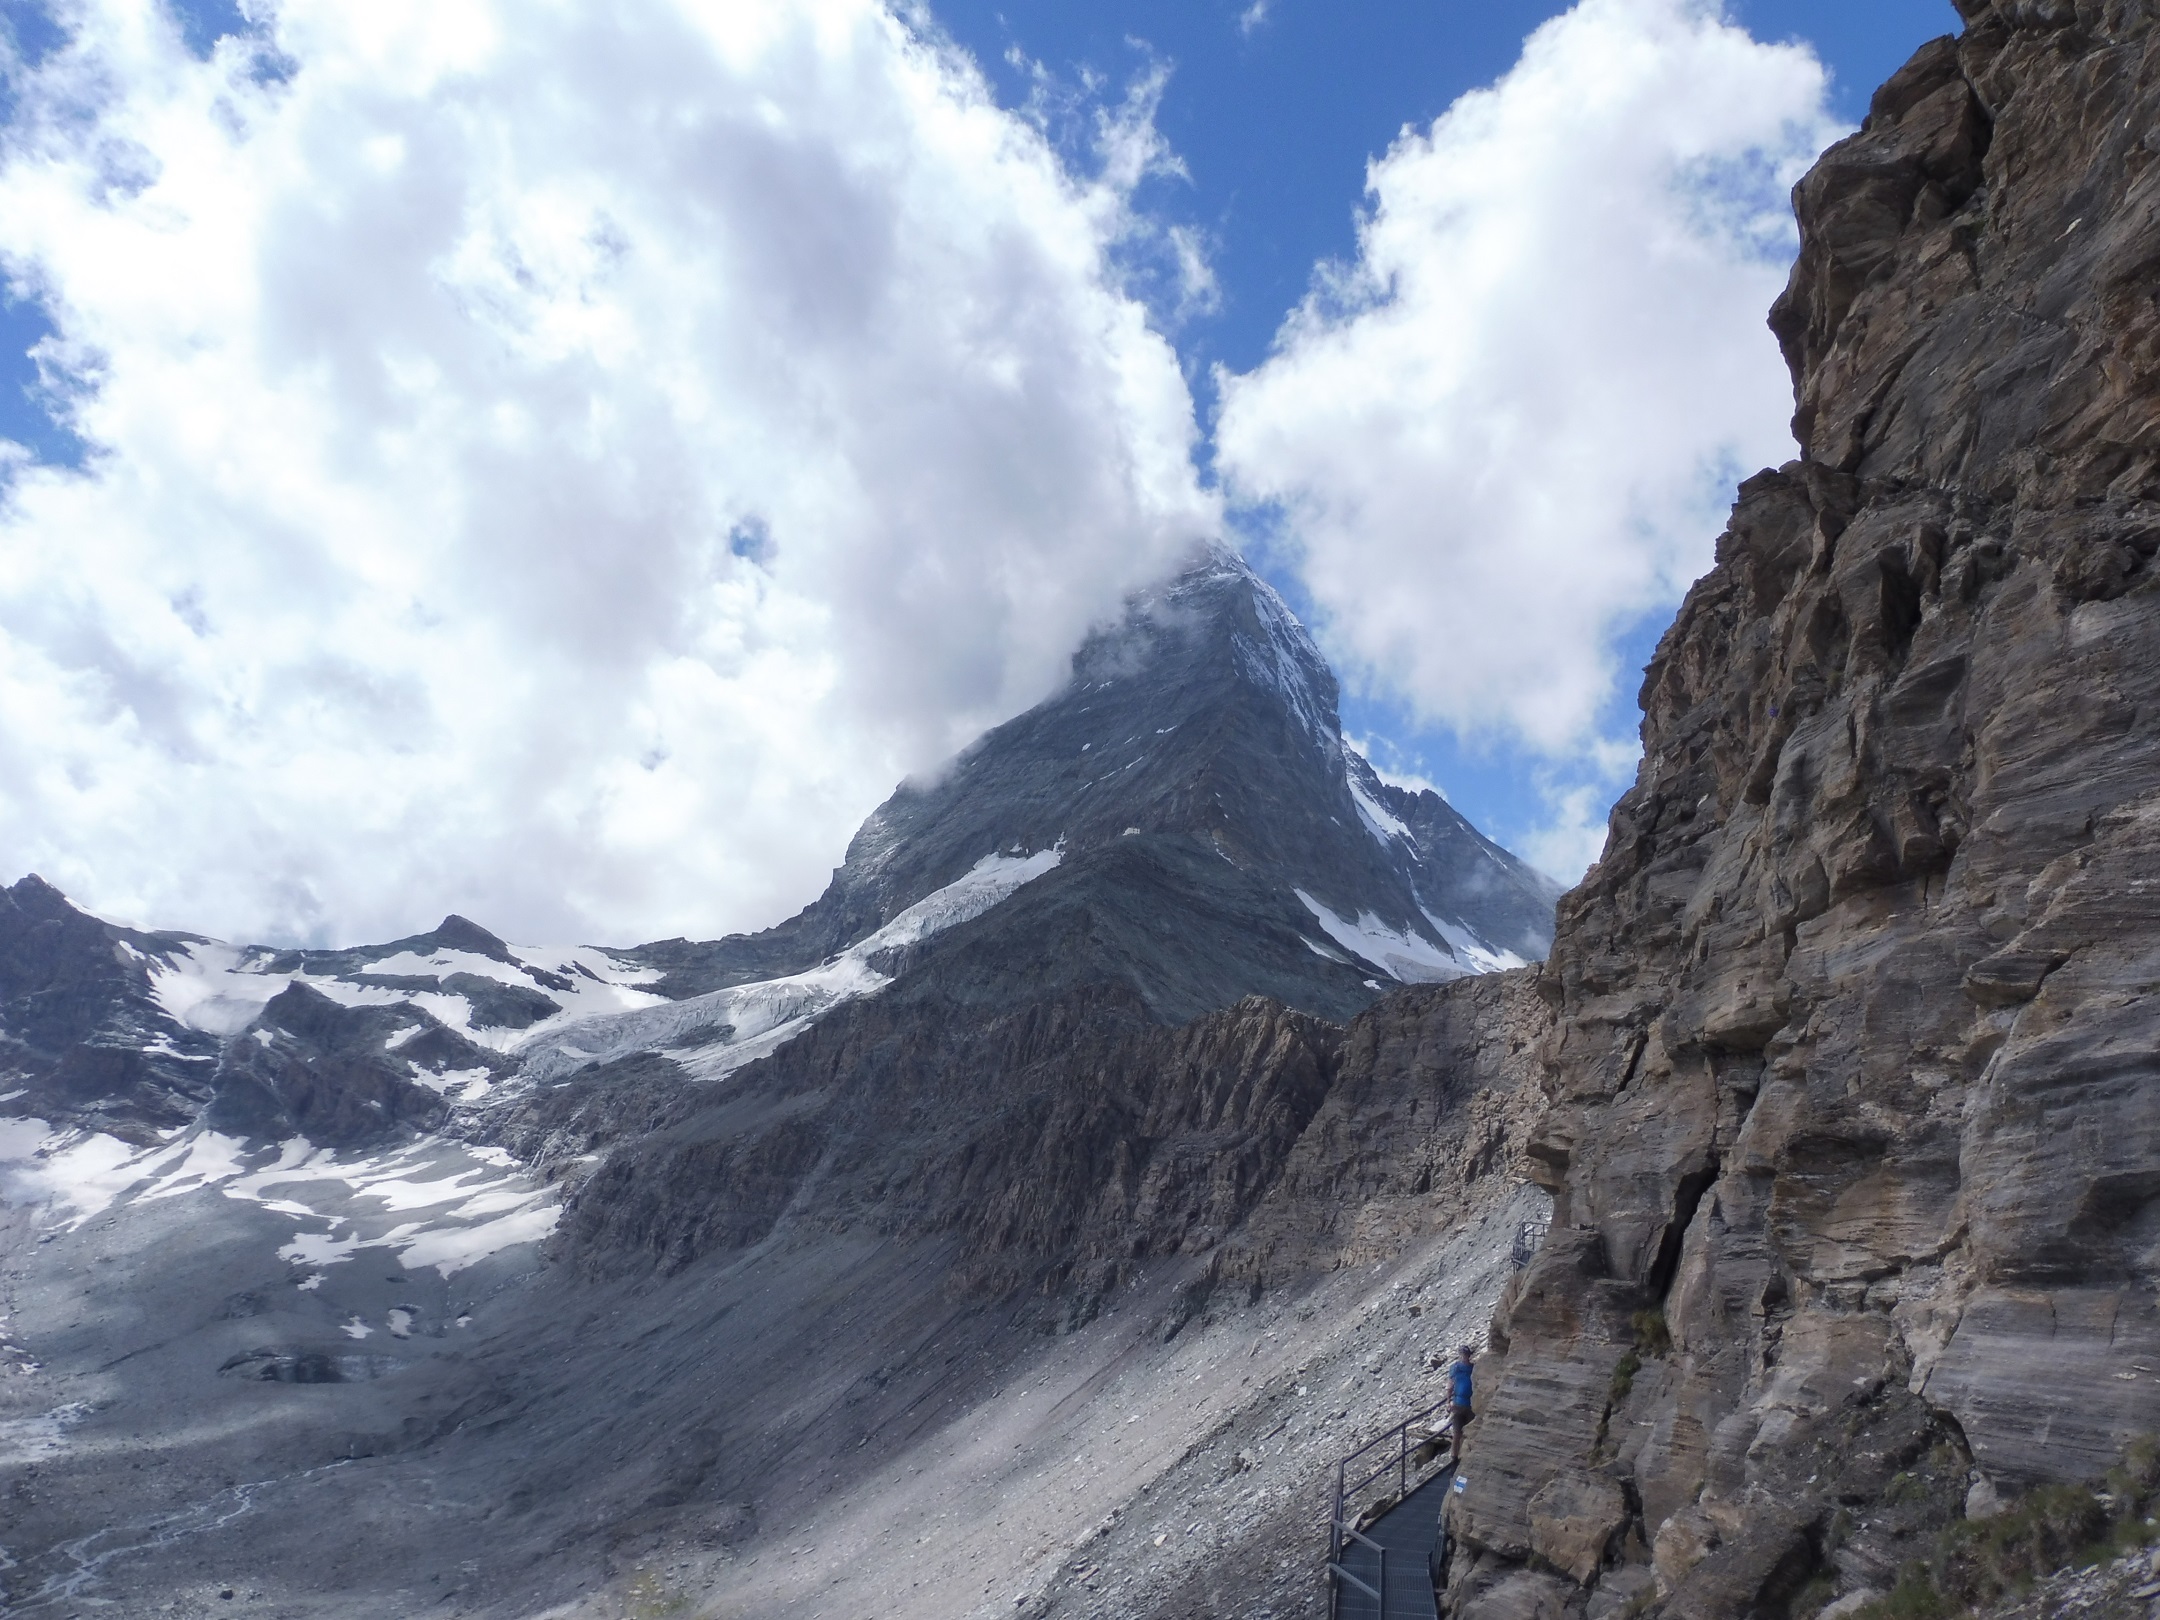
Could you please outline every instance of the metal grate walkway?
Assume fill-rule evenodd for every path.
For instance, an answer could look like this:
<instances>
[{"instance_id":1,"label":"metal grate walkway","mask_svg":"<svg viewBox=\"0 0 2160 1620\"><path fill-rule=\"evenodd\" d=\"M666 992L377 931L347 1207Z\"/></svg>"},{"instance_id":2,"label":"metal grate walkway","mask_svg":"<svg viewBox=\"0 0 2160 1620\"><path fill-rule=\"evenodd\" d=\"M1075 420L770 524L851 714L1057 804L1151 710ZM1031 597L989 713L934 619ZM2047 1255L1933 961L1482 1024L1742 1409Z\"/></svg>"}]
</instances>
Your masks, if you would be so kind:
<instances>
[{"instance_id":1,"label":"metal grate walkway","mask_svg":"<svg viewBox=\"0 0 2160 1620\"><path fill-rule=\"evenodd\" d=\"M1337 1620L1438 1620L1431 1567L1438 1546L1440 1514L1453 1476L1452 1466L1446 1466L1363 1532L1346 1532L1336 1564L1333 1612Z\"/></svg>"}]
</instances>

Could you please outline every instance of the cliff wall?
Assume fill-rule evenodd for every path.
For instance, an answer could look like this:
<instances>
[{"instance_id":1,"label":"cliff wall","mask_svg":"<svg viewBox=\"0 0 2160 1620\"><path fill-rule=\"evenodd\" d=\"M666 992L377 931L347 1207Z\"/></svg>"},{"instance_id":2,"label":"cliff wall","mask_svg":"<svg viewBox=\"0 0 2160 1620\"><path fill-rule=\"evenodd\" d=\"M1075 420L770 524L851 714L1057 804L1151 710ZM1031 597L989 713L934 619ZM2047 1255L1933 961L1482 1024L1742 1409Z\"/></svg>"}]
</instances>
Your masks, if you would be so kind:
<instances>
[{"instance_id":1,"label":"cliff wall","mask_svg":"<svg viewBox=\"0 0 2160 1620\"><path fill-rule=\"evenodd\" d=\"M1646 674L1641 775L1615 811L1604 858L1564 905L1544 988L1558 1016L1545 1056L1549 1113L1530 1149L1558 1203L1550 1241L1496 1314L1497 1380L1468 1457L1450 1612L1488 1617L1651 1612L1713 1620L1804 1612L1828 1591L1882 1590L1937 1526L2040 1481L2092 1478L2160 1419L2160 572L2160 29L2146 0L1960 0L1967 31L1924 47L1795 191L1804 247L1772 320L1795 376L1802 459L1745 483L1711 572L1694 588Z\"/></svg>"}]
</instances>

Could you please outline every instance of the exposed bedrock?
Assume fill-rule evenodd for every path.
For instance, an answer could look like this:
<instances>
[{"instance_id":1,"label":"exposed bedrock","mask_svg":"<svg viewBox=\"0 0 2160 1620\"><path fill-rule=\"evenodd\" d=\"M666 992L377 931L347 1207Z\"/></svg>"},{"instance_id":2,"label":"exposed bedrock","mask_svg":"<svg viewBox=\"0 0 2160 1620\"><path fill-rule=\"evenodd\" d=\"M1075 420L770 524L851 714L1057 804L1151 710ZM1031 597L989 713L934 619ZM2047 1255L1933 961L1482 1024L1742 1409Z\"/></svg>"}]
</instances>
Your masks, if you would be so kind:
<instances>
[{"instance_id":1,"label":"exposed bedrock","mask_svg":"<svg viewBox=\"0 0 2160 1620\"><path fill-rule=\"evenodd\" d=\"M1522 1083L1547 1017L1530 969L1392 993L1344 1029L1256 996L1177 1029L1157 1025L1137 993L1101 985L987 1018L951 1001L951 979L845 1007L723 1089L670 1078L666 1059L652 1056L532 1095L499 1123L501 1138L548 1163L610 1148L572 1197L558 1242L562 1255L591 1277L682 1267L790 1231L862 1229L900 1238L957 1237L961 1282L973 1291L1035 1288L1069 1324L1148 1259L1205 1257L1208 1289L1232 1282L1249 1293L1289 1275L1387 1256L1485 1198L1481 1181L1514 1182L1534 1102Z\"/></svg>"},{"instance_id":2,"label":"exposed bedrock","mask_svg":"<svg viewBox=\"0 0 2160 1620\"><path fill-rule=\"evenodd\" d=\"M1926 46L1877 95L1864 129L1828 152L1796 192L1803 251L1771 319L1794 372L1803 459L1745 483L1711 572L1694 588L1646 674L1643 764L1594 871L1565 903L1544 987L1558 1016L1544 1056L1549 1113L1530 1150L1557 1202L1552 1238L1498 1310L1493 1388L1468 1457L1450 1610L1462 1616L1605 1615L1646 1598L1672 1617L1784 1615L1807 1582L1881 1590L1983 1480L2000 1491L2099 1474L2160 1413L2160 567L2160 31L2149 3L1961 0L1967 32Z\"/></svg>"}]
</instances>

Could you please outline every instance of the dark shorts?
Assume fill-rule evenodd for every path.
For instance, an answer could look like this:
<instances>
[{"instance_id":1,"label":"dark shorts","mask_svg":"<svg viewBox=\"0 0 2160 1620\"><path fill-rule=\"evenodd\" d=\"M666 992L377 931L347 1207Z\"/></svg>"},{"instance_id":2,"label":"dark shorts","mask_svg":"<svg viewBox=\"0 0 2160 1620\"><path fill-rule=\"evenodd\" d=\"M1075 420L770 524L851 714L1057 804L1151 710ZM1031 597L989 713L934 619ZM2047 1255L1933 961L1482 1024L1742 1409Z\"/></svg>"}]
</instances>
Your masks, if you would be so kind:
<instances>
[{"instance_id":1,"label":"dark shorts","mask_svg":"<svg viewBox=\"0 0 2160 1620\"><path fill-rule=\"evenodd\" d=\"M1473 1413L1471 1405L1457 1403L1452 1406L1452 1426L1455 1432L1460 1433L1464 1427L1471 1419Z\"/></svg>"}]
</instances>

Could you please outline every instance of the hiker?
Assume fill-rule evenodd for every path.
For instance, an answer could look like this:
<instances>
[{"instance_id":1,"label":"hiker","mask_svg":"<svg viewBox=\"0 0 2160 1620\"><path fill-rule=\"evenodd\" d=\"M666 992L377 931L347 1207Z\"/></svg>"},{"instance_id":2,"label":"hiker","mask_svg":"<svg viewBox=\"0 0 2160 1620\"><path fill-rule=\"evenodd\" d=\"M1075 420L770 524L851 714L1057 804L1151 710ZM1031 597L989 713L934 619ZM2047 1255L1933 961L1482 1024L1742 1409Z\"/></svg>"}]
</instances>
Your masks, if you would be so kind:
<instances>
[{"instance_id":1,"label":"hiker","mask_svg":"<svg viewBox=\"0 0 2160 1620\"><path fill-rule=\"evenodd\" d=\"M1458 1358L1449 1369L1452 1410L1451 1432L1452 1440L1451 1462L1460 1462L1465 1429L1472 1416L1474 1346L1467 1344L1459 1346Z\"/></svg>"}]
</instances>

